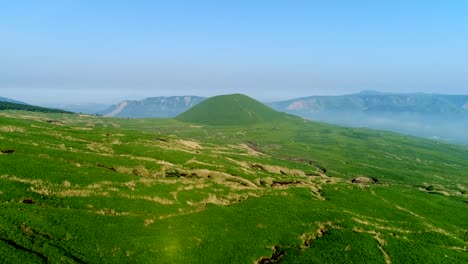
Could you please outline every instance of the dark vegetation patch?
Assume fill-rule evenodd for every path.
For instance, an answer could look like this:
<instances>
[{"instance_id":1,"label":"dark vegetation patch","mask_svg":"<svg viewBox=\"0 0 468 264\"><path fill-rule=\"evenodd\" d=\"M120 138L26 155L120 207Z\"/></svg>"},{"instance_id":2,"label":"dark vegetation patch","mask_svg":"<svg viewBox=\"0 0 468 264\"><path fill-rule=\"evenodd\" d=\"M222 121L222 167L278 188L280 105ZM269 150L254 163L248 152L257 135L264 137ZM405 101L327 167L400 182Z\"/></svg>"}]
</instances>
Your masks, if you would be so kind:
<instances>
[{"instance_id":1,"label":"dark vegetation patch","mask_svg":"<svg viewBox=\"0 0 468 264\"><path fill-rule=\"evenodd\" d=\"M15 150L11 149L7 149L9 150L0 150L0 153L3 154L14 154L15 152Z\"/></svg>"},{"instance_id":2,"label":"dark vegetation patch","mask_svg":"<svg viewBox=\"0 0 468 264\"><path fill-rule=\"evenodd\" d=\"M18 244L14 241L10 239L0 238L0 240L4 242L18 250L23 251L23 252L33 254L41 259L43 263L48 263L48 259L46 256L39 252L29 249Z\"/></svg>"},{"instance_id":3,"label":"dark vegetation patch","mask_svg":"<svg viewBox=\"0 0 468 264\"><path fill-rule=\"evenodd\" d=\"M279 247L277 244L274 248L273 253L271 257L264 257L260 259L257 263L259 264L263 264L276 263L280 261L286 254L282 249L281 251Z\"/></svg>"},{"instance_id":4,"label":"dark vegetation patch","mask_svg":"<svg viewBox=\"0 0 468 264\"><path fill-rule=\"evenodd\" d=\"M270 257L264 257L262 258L257 262L258 264L277 263L282 261L284 257L286 257L288 252L291 251L302 251L306 249L310 248L313 242L314 241L328 234L329 230L325 227L324 226L320 227L316 234L313 235L303 241L302 245L298 246L296 245L292 246L288 245L286 246L282 246L276 245L273 250L272 256Z\"/></svg>"},{"instance_id":5,"label":"dark vegetation patch","mask_svg":"<svg viewBox=\"0 0 468 264\"><path fill-rule=\"evenodd\" d=\"M59 120L49 119L44 121L47 123L57 125L62 125L65 123Z\"/></svg>"},{"instance_id":6,"label":"dark vegetation patch","mask_svg":"<svg viewBox=\"0 0 468 264\"><path fill-rule=\"evenodd\" d=\"M277 157L285 160L297 162L305 163L309 165L317 168L323 172L321 173L326 173L327 171L327 170L324 166L320 164L316 161L309 159L302 158L286 157Z\"/></svg>"},{"instance_id":7,"label":"dark vegetation patch","mask_svg":"<svg viewBox=\"0 0 468 264\"><path fill-rule=\"evenodd\" d=\"M276 187L292 185L297 185L303 183L300 181L273 181L271 185L271 187Z\"/></svg>"},{"instance_id":8,"label":"dark vegetation patch","mask_svg":"<svg viewBox=\"0 0 468 264\"><path fill-rule=\"evenodd\" d=\"M22 203L27 204L33 204L36 202L31 198L24 198L22 201Z\"/></svg>"},{"instance_id":9,"label":"dark vegetation patch","mask_svg":"<svg viewBox=\"0 0 468 264\"><path fill-rule=\"evenodd\" d=\"M165 176L171 178L169 177L173 177L180 178L182 176L178 170L169 170L171 171L167 171L165 172ZM186 173L185 176L187 176ZM195 174L194 176L196 176Z\"/></svg>"},{"instance_id":10,"label":"dark vegetation patch","mask_svg":"<svg viewBox=\"0 0 468 264\"><path fill-rule=\"evenodd\" d=\"M112 171L117 172L117 170L113 167L108 166L101 164L97 164L98 167L101 167Z\"/></svg>"},{"instance_id":11,"label":"dark vegetation patch","mask_svg":"<svg viewBox=\"0 0 468 264\"><path fill-rule=\"evenodd\" d=\"M263 153L260 149L257 144L251 141L247 141L245 142L246 146L247 146L251 149L257 152Z\"/></svg>"}]
</instances>

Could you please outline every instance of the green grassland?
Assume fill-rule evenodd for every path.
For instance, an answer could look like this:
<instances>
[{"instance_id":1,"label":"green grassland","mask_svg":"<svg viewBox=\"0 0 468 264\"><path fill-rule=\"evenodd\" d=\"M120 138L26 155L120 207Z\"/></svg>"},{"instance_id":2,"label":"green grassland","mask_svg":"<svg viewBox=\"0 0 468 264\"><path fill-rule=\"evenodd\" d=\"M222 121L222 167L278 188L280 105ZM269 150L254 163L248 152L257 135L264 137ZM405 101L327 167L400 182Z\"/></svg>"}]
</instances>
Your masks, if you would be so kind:
<instances>
[{"instance_id":1,"label":"green grassland","mask_svg":"<svg viewBox=\"0 0 468 264\"><path fill-rule=\"evenodd\" d=\"M273 118L235 125L231 123L212 125L210 121L187 123L191 119L115 119L71 114L0 111L0 260L9 263L322 263L467 263L468 197L468 148L391 133L371 130L346 128L308 121L292 116ZM366 179L375 178L378 182L351 183L357 176Z\"/></svg>"}]
</instances>

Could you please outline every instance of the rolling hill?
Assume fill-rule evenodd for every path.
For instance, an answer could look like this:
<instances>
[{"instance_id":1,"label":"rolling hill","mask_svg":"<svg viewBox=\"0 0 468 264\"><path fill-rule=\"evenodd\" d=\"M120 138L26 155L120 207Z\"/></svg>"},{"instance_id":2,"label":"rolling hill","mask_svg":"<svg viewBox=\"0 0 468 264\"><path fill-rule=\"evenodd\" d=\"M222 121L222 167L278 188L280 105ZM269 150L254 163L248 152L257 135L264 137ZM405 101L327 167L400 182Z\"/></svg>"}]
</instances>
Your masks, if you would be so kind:
<instances>
[{"instance_id":1,"label":"rolling hill","mask_svg":"<svg viewBox=\"0 0 468 264\"><path fill-rule=\"evenodd\" d=\"M174 117L204 100L204 97L192 96L172 96L170 97L153 97L138 101L124 101L105 110L98 112L101 115L109 117L119 117L142 118L163 118Z\"/></svg>"},{"instance_id":2,"label":"rolling hill","mask_svg":"<svg viewBox=\"0 0 468 264\"><path fill-rule=\"evenodd\" d=\"M212 97L195 106L183 113L177 116L176 119L182 121L199 124L216 125L246 125L269 121L277 120L282 118L286 118L286 114L278 112L263 104L245 95L239 94L234 94L230 95L224 95Z\"/></svg>"}]
</instances>

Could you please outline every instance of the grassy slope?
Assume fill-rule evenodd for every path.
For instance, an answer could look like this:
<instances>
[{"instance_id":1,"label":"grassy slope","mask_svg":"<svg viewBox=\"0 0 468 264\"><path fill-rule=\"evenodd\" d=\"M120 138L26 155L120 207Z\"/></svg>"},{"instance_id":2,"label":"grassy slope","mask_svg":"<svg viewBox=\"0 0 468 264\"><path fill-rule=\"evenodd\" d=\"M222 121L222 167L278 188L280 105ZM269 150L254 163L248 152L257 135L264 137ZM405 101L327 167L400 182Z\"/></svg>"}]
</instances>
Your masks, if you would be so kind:
<instances>
[{"instance_id":1,"label":"grassy slope","mask_svg":"<svg viewBox=\"0 0 468 264\"><path fill-rule=\"evenodd\" d=\"M366 262L385 263L385 256L393 263L461 263L467 261L466 248L468 148L378 131L343 128L295 119L240 126L191 126L175 120L125 120L57 114L47 114L9 111L0 113L0 150L16 150L13 154L0 154L0 259L21 263L60 262L112 263L157 263L191 262L200 263L251 263L273 254L280 255L283 263L362 263ZM382 184L362 186L349 183L351 179L360 175L377 177ZM297 183L280 187L272 186L273 181ZM22 203L25 198L33 199L33 204ZM61 121L55 124L47 123L51 119Z\"/></svg>"},{"instance_id":2,"label":"grassy slope","mask_svg":"<svg viewBox=\"0 0 468 264\"><path fill-rule=\"evenodd\" d=\"M257 101L247 96L240 94L234 94L232 95L224 95L212 97L193 107L187 111L177 116L176 119L193 123L215 125L239 125L254 124L254 123L274 120L282 118L285 114L280 113ZM213 109L218 109L217 111L213 111Z\"/></svg>"}]
</instances>

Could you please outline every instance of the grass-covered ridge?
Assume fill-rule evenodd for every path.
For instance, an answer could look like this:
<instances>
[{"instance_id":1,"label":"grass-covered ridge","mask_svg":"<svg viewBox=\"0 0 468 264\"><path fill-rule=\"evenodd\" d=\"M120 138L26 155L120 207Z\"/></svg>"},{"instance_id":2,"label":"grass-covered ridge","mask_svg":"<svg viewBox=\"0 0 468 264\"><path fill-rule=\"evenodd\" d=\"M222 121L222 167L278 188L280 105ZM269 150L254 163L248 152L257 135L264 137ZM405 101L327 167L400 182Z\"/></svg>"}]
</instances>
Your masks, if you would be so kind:
<instances>
[{"instance_id":1,"label":"grass-covered ridge","mask_svg":"<svg viewBox=\"0 0 468 264\"><path fill-rule=\"evenodd\" d=\"M241 94L233 94L229 95L222 95L209 98L176 117L178 120L192 123L212 125L243 125L254 124L260 122L270 121L285 118L286 115L278 112L248 96Z\"/></svg>"},{"instance_id":2,"label":"grass-covered ridge","mask_svg":"<svg viewBox=\"0 0 468 264\"><path fill-rule=\"evenodd\" d=\"M466 252L468 165L468 148L380 131L345 128L291 118L246 125L192 125L172 119L113 119L79 115L14 111L1 111L0 119L0 262L27 263L265 263L272 260L287 263L462 263L468 261Z\"/></svg>"}]
</instances>

